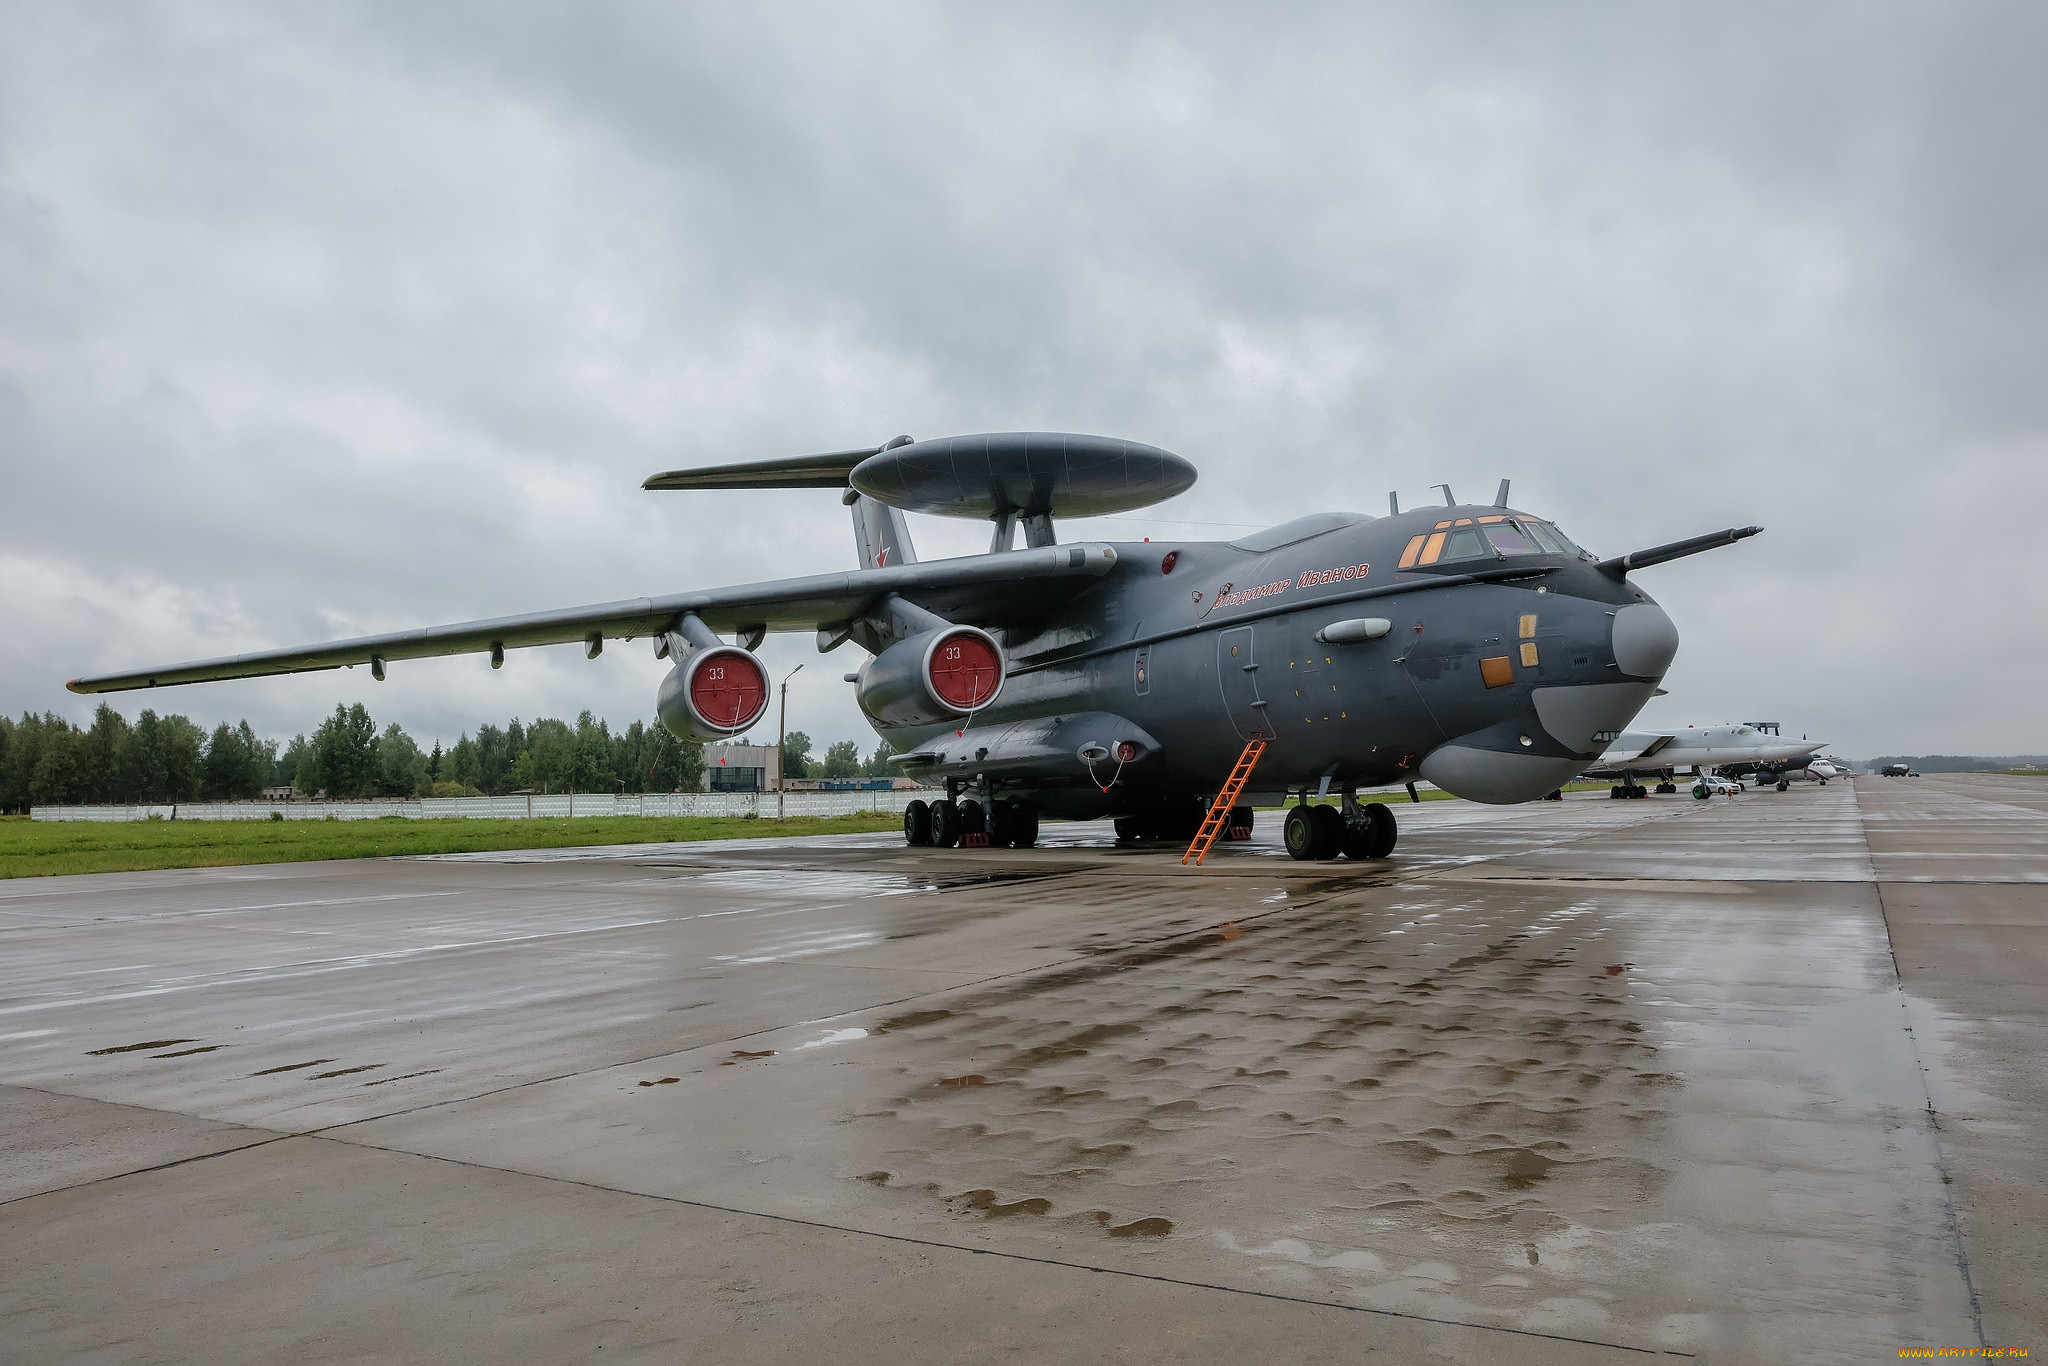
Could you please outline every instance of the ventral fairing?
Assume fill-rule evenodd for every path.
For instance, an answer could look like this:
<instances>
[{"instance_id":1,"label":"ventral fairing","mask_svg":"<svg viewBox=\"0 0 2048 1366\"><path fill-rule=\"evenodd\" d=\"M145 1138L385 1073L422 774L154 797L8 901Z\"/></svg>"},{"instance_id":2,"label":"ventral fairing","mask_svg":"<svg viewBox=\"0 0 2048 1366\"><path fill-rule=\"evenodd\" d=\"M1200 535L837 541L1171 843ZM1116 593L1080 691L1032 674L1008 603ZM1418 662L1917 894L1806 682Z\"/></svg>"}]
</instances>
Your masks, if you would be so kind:
<instances>
[{"instance_id":1,"label":"ventral fairing","mask_svg":"<svg viewBox=\"0 0 2048 1366\"><path fill-rule=\"evenodd\" d=\"M1196 469L1179 455L1135 442L1067 433L1006 433L911 441L817 456L673 471L646 480L649 490L832 489L851 510L858 569L452 625L75 680L71 690L92 693L368 665L380 681L394 661L487 651L496 667L517 647L578 642L594 658L609 640L647 639L670 667L656 698L662 723L684 739L723 740L752 728L768 710L769 680L754 652L768 631L811 631L824 653L851 645L866 656L845 678L903 772L944 785L943 799L912 803L905 834L913 844L954 844L967 835L1028 847L1040 816L1116 819L1119 835L1188 838L1203 828L1248 823L1250 806L1303 798L1287 815L1287 849L1298 858L1386 857L1395 843L1393 815L1358 792L1422 779L1473 801L1508 804L1543 796L1596 761L1655 692L1679 645L1676 627L1630 572L1740 540L1761 528L1730 529L1604 560L1580 548L1547 516L1509 506L1506 480L1493 504L1444 503L1384 516L1322 511L1234 541L1058 543L1054 519L1144 508L1193 486ZM917 560L905 512L987 520L993 533L987 554L930 562ZM1308 793L1340 795L1337 806L1307 806Z\"/></svg>"}]
</instances>

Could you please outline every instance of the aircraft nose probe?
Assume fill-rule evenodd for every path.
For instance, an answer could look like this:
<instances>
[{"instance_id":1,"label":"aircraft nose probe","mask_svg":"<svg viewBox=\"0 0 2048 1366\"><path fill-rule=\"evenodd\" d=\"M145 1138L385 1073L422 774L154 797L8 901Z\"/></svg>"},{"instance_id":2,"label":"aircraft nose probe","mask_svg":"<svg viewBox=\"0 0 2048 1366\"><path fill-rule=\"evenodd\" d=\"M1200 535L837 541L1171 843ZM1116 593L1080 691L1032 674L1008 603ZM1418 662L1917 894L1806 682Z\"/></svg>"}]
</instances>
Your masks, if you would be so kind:
<instances>
[{"instance_id":1,"label":"aircraft nose probe","mask_svg":"<svg viewBox=\"0 0 2048 1366\"><path fill-rule=\"evenodd\" d=\"M1599 571L1620 580L1631 570L1648 567L1735 543L1761 533L1764 529L1760 524L1728 529L1680 540L1600 561L1595 566Z\"/></svg>"}]
</instances>

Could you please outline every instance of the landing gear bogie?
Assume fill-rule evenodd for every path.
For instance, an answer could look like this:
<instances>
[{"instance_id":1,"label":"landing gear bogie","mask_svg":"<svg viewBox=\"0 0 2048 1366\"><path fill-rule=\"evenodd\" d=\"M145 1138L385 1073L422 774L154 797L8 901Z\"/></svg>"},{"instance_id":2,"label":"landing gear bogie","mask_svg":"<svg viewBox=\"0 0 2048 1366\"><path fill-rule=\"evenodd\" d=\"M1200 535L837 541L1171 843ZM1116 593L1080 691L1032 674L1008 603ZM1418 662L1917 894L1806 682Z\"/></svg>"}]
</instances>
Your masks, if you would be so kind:
<instances>
[{"instance_id":1,"label":"landing gear bogie","mask_svg":"<svg viewBox=\"0 0 2048 1366\"><path fill-rule=\"evenodd\" d=\"M929 847L933 842L933 822L931 804L921 799L913 799L906 805L903 815L903 827L906 843L913 847Z\"/></svg>"},{"instance_id":2,"label":"landing gear bogie","mask_svg":"<svg viewBox=\"0 0 2048 1366\"><path fill-rule=\"evenodd\" d=\"M1321 861L1333 860L1344 852L1344 843L1347 832L1347 824L1339 807L1316 806L1309 808L1317 826L1317 840L1315 858Z\"/></svg>"},{"instance_id":3,"label":"landing gear bogie","mask_svg":"<svg viewBox=\"0 0 2048 1366\"><path fill-rule=\"evenodd\" d=\"M1388 806L1377 802L1354 808L1355 814L1348 819L1340 807L1298 805L1289 809L1283 825L1283 843L1292 858L1303 861L1327 861L1340 855L1353 860L1382 859L1391 856L1398 838L1398 822Z\"/></svg>"},{"instance_id":4,"label":"landing gear bogie","mask_svg":"<svg viewBox=\"0 0 2048 1366\"><path fill-rule=\"evenodd\" d=\"M936 847L949 848L957 847L964 832L961 807L957 802L951 800L934 803L931 808L932 826L932 845Z\"/></svg>"},{"instance_id":5,"label":"landing gear bogie","mask_svg":"<svg viewBox=\"0 0 2048 1366\"><path fill-rule=\"evenodd\" d=\"M913 847L957 848L968 835L984 835L990 847L1032 848L1036 844L1039 831L1039 813L1035 803L1022 796L995 799L986 805L976 798L927 801L915 798L905 806L903 825L906 844Z\"/></svg>"},{"instance_id":6,"label":"landing gear bogie","mask_svg":"<svg viewBox=\"0 0 2048 1366\"><path fill-rule=\"evenodd\" d=\"M1322 824L1313 814L1316 809L1302 804L1289 809L1283 823L1283 843L1290 857L1299 861L1315 860L1321 856Z\"/></svg>"}]
</instances>

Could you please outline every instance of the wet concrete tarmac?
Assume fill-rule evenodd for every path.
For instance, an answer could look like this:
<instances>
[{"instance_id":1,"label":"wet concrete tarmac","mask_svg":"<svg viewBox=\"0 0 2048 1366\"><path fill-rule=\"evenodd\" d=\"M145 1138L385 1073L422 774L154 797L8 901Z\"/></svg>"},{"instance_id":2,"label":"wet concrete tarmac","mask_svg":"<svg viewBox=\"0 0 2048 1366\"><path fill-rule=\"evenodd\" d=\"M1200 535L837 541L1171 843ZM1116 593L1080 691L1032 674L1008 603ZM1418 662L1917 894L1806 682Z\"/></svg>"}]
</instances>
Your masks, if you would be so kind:
<instances>
[{"instance_id":1,"label":"wet concrete tarmac","mask_svg":"<svg viewBox=\"0 0 2048 1366\"><path fill-rule=\"evenodd\" d=\"M0 883L0 1360L678 1359L1237 1360L1249 1355L1507 1361L1896 1359L1900 1346L2043 1345L2042 1046L2048 1023L2048 781L1973 777L1843 783L1720 800L1404 806L1401 850L1388 865L1292 864L1268 832L1189 871L1169 851L1107 848L1103 826L1054 826L1038 851L913 851L871 836L115 875Z\"/></svg>"}]
</instances>

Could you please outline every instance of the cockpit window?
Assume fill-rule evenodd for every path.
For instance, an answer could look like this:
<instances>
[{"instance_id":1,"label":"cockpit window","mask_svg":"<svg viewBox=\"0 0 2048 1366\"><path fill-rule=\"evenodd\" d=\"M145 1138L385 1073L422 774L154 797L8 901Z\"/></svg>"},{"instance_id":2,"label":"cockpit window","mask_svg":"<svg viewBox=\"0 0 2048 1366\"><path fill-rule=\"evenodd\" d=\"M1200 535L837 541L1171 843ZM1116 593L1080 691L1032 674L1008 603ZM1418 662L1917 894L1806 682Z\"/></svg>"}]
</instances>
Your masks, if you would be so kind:
<instances>
[{"instance_id":1,"label":"cockpit window","mask_svg":"<svg viewBox=\"0 0 2048 1366\"><path fill-rule=\"evenodd\" d=\"M1552 525L1517 515L1502 515L1481 517L1475 527L1471 519L1440 522L1434 531L1414 536L1405 546L1397 567L1402 570L1491 555L1496 558L1542 554L1579 556L1585 554Z\"/></svg>"},{"instance_id":2,"label":"cockpit window","mask_svg":"<svg viewBox=\"0 0 2048 1366\"><path fill-rule=\"evenodd\" d=\"M1582 555L1583 551L1566 537L1552 524L1534 521L1527 521L1521 524L1547 553Z\"/></svg>"},{"instance_id":3,"label":"cockpit window","mask_svg":"<svg viewBox=\"0 0 2048 1366\"><path fill-rule=\"evenodd\" d=\"M1487 553L1479 532L1469 526L1453 530L1440 558L1447 561L1473 558Z\"/></svg>"},{"instance_id":4,"label":"cockpit window","mask_svg":"<svg viewBox=\"0 0 2048 1366\"><path fill-rule=\"evenodd\" d=\"M1504 555L1521 555L1541 553L1538 543L1513 521L1499 519L1485 526L1485 534L1493 549Z\"/></svg>"}]
</instances>

